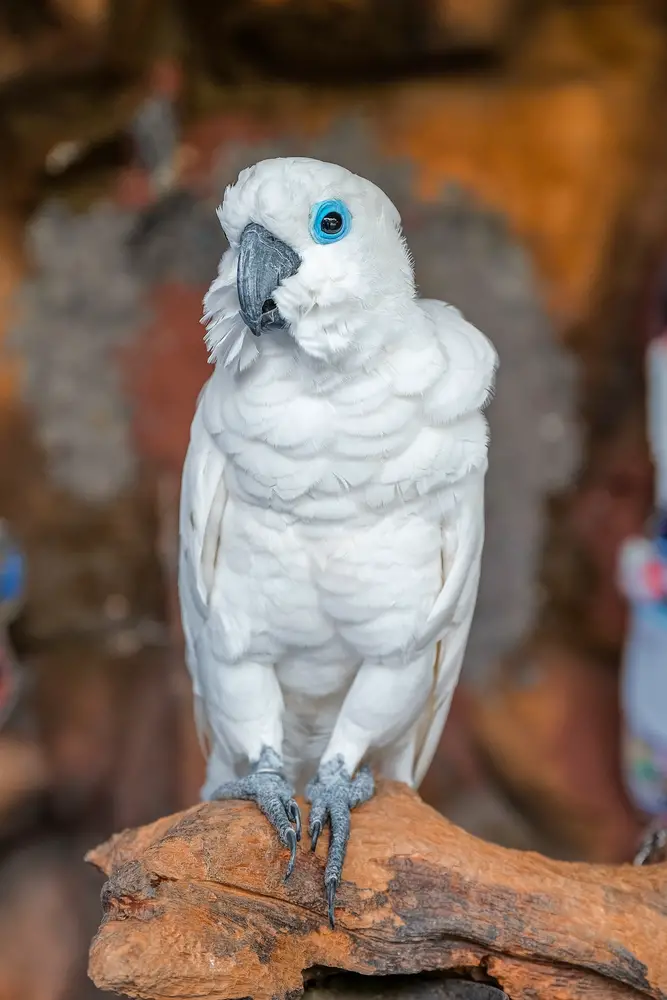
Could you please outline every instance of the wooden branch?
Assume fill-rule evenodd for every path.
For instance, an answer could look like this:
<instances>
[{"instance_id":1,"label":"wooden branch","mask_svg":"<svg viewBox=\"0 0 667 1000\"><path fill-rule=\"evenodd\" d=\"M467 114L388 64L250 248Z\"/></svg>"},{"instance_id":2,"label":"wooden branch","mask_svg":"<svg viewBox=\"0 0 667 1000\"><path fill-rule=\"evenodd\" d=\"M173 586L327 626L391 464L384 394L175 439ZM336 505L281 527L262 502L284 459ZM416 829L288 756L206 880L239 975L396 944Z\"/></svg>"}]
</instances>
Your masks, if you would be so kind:
<instances>
[{"instance_id":1,"label":"wooden branch","mask_svg":"<svg viewBox=\"0 0 667 1000\"><path fill-rule=\"evenodd\" d=\"M287 857L268 824L250 803L206 803L134 831L125 831L86 857L109 877L102 893L104 920L91 948L90 975L99 987L153 1000L191 997L215 999L247 997L263 1000L302 991L308 970L322 967L371 975L408 974L451 969L497 984L514 1000L629 1000L643 996L661 1000L667 996L667 864L638 868L556 862L536 854L509 850L478 840L449 823L404 786L384 783L373 801L355 811L334 932L327 925L323 883L326 836L312 855L302 841L294 874L288 884L282 882Z\"/></svg>"}]
</instances>

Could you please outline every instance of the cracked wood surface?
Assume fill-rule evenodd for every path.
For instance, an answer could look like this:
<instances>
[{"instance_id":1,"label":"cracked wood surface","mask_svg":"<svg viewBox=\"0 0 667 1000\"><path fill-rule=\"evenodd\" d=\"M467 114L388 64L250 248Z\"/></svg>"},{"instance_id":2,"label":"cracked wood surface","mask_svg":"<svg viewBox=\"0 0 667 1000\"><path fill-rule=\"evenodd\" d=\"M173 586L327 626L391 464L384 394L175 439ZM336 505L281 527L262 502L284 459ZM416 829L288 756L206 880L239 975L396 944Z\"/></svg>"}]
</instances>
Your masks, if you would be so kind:
<instances>
[{"instance_id":1,"label":"cracked wood surface","mask_svg":"<svg viewBox=\"0 0 667 1000\"><path fill-rule=\"evenodd\" d=\"M153 1000L171 997L216 1000L251 996L257 1000L288 996L303 989L305 971L321 967L369 975L410 974L449 970L482 973L515 1000L629 1000L643 996L661 1000L667 996L667 867L604 866L557 862L533 853L513 851L480 841L449 823L404 786L384 782L374 800L354 811L349 850L338 898L336 931L328 930L323 882L326 835L313 855L302 841L294 874L286 885L282 880L288 855L254 805L240 802L206 803L142 828L117 834L86 857L109 878L102 891L103 922L91 948L90 975L99 987Z\"/></svg>"}]
</instances>

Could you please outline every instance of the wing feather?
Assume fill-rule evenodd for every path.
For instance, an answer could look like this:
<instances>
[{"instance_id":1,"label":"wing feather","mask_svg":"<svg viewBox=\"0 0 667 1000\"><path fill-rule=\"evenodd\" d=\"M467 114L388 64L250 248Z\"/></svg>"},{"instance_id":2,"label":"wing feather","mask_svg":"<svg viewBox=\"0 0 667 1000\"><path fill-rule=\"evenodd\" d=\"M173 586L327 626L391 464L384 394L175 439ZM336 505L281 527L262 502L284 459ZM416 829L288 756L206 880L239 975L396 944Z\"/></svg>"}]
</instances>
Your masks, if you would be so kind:
<instances>
[{"instance_id":1,"label":"wing feather","mask_svg":"<svg viewBox=\"0 0 667 1000\"><path fill-rule=\"evenodd\" d=\"M417 652L435 646L433 685L431 697L419 723L413 775L415 787L421 783L436 751L446 721L454 690L460 674L477 597L484 537L484 477L486 469L486 425L480 424L485 436L478 438L473 470L461 469L464 479L453 489L457 495L454 515L449 514L443 527L441 552L442 586L417 643ZM451 306L432 300L422 300L422 309L433 322L437 340L446 360L441 378L433 384L424 397L426 418L435 426L455 423L483 410L492 395L497 361L495 349L488 339Z\"/></svg>"},{"instance_id":2,"label":"wing feather","mask_svg":"<svg viewBox=\"0 0 667 1000\"><path fill-rule=\"evenodd\" d=\"M206 424L205 387L200 397L191 429L190 441L183 469L179 525L180 540L179 559L179 594L185 643L186 661L193 685L195 722L203 751L208 756L210 744L210 729L205 710L200 673L204 659L200 648L209 614L209 603L222 536L222 528L227 496L224 474L225 464L224 456L216 445Z\"/></svg>"},{"instance_id":3,"label":"wing feather","mask_svg":"<svg viewBox=\"0 0 667 1000\"><path fill-rule=\"evenodd\" d=\"M425 775L437 749L461 670L477 596L484 536L484 476L478 475L471 485L470 494L461 506L461 511L448 540L443 537L442 559L443 573L443 584L418 643L418 648L422 649L435 642L433 689L428 703L419 723L419 735L415 756L413 783L417 788Z\"/></svg>"},{"instance_id":4,"label":"wing feather","mask_svg":"<svg viewBox=\"0 0 667 1000\"><path fill-rule=\"evenodd\" d=\"M431 697L419 722L414 762L413 782L416 787L421 783L437 749L461 669L476 603L484 540L484 475L486 471L486 425L480 425L484 430L484 438L478 437L474 471L462 468L463 481L452 489L457 495L454 515L448 514L442 530L442 586L417 642L417 652L435 646ZM457 422L483 409L492 395L498 358L491 342L450 305L430 299L421 301L422 308L433 323L437 341L445 359L442 377L431 386L424 396L425 417L433 426L442 426Z\"/></svg>"}]
</instances>

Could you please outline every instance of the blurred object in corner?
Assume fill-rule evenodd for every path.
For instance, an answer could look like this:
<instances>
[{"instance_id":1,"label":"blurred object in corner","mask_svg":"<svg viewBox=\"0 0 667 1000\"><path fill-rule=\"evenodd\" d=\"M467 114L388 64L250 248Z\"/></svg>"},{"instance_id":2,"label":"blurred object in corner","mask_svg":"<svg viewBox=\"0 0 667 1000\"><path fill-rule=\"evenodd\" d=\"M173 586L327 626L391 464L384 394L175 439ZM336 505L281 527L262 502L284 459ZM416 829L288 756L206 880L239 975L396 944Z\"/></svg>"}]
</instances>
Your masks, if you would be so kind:
<instances>
[{"instance_id":1,"label":"blurred object in corner","mask_svg":"<svg viewBox=\"0 0 667 1000\"><path fill-rule=\"evenodd\" d=\"M8 627L18 613L24 590L24 563L22 554L13 539L6 521L0 519L0 732L9 719L17 703L20 686L18 663L10 642Z\"/></svg>"},{"instance_id":2,"label":"blurred object in corner","mask_svg":"<svg viewBox=\"0 0 667 1000\"><path fill-rule=\"evenodd\" d=\"M629 628L625 646L622 691L623 723L623 765L626 788L637 808L652 817L667 816L667 336L665 332L650 343L647 354L648 432L656 477L654 514L648 535L629 538L622 550L619 561L620 586L630 601L631 612Z\"/></svg>"},{"instance_id":3,"label":"blurred object in corner","mask_svg":"<svg viewBox=\"0 0 667 1000\"><path fill-rule=\"evenodd\" d=\"M21 727L15 723L16 713L23 687L21 669L9 636L9 626L18 614L24 594L24 556L14 540L6 521L0 519L0 838L12 833L25 822L28 805L47 789L49 778L44 752L39 744L20 731Z\"/></svg>"}]
</instances>

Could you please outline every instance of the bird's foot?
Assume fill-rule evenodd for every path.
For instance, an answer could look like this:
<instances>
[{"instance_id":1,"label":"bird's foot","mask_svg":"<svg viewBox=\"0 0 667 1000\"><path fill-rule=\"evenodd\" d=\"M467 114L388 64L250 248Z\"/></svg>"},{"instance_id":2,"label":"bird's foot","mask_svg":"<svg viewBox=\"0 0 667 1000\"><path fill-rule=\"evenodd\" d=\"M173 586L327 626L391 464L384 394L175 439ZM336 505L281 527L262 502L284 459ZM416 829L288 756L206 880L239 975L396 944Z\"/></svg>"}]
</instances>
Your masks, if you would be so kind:
<instances>
[{"instance_id":1,"label":"bird's foot","mask_svg":"<svg viewBox=\"0 0 667 1000\"><path fill-rule=\"evenodd\" d=\"M651 822L643 834L639 848L633 860L633 864L638 866L647 865L663 862L667 859L667 816L661 816Z\"/></svg>"},{"instance_id":2,"label":"bird's foot","mask_svg":"<svg viewBox=\"0 0 667 1000\"><path fill-rule=\"evenodd\" d=\"M237 799L254 801L276 830L281 843L290 850L290 856L285 875L286 880L292 874L295 864L297 843L301 838L301 821L299 808L293 797L293 792L284 775L281 760L278 754L266 746L260 754L259 760L253 763L250 773L245 777L225 783L213 793L212 798L218 800L230 800Z\"/></svg>"},{"instance_id":3,"label":"bird's foot","mask_svg":"<svg viewBox=\"0 0 667 1000\"><path fill-rule=\"evenodd\" d=\"M350 830L350 809L372 798L375 790L373 778L369 767L362 767L353 779L346 770L342 758L338 756L322 765L317 775L306 787L306 800L311 803L308 832L311 838L311 849L315 850L320 835L325 825L329 822L331 833L324 879L327 896L330 926L334 927L334 908L336 891L340 882Z\"/></svg>"}]
</instances>

